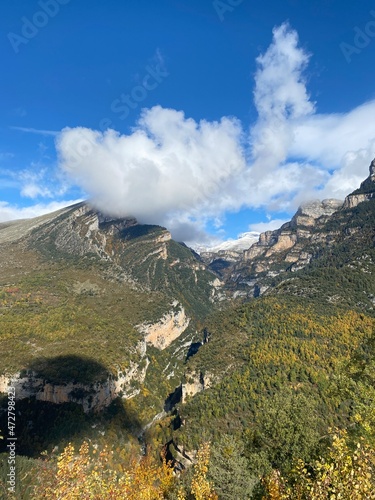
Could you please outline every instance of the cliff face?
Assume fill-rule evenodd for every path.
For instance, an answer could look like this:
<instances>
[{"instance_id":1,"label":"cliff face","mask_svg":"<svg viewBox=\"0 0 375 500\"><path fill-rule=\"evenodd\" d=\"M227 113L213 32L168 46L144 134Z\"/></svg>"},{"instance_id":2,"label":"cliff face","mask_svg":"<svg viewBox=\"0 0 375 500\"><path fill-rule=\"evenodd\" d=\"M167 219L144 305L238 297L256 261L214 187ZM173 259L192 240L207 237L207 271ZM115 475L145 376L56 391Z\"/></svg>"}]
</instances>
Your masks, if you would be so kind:
<instances>
[{"instance_id":1,"label":"cliff face","mask_svg":"<svg viewBox=\"0 0 375 500\"><path fill-rule=\"evenodd\" d=\"M75 402L83 406L85 411L95 411L109 404L115 397L132 398L149 384L155 393L156 382L147 380L148 365L156 359L157 370L170 367L164 375L172 377L180 371L194 332L193 318L201 319L221 296L222 284L192 250L172 240L170 232L159 226L138 224L134 218L118 219L104 216L85 203L81 203L36 219L0 224L0 346L2 350L0 392L5 391L10 383L15 386L17 398L34 397L38 400L56 403ZM55 361L72 355L83 360L98 362L107 375L84 378L81 364L69 364L66 377L48 378L48 373L56 375L60 366ZM148 345L165 352L150 357L146 356ZM48 365L49 372L38 371L34 366L41 362ZM74 376L73 371L82 372L80 377Z\"/></svg>"},{"instance_id":2,"label":"cliff face","mask_svg":"<svg viewBox=\"0 0 375 500\"><path fill-rule=\"evenodd\" d=\"M135 363L131 363L130 367L122 373L115 377L111 376L105 380L96 382L89 384L70 382L63 384L52 383L40 377L35 372L29 372L25 375L18 373L8 376L6 375L0 376L0 393L6 393L9 387L14 387L16 399L23 399L33 397L37 400L59 404L71 402L81 405L86 413L93 411L97 412L107 406L116 398L120 396L129 399L137 395L141 390L136 387L144 382L149 361L146 359L143 368Z\"/></svg>"},{"instance_id":3,"label":"cliff face","mask_svg":"<svg viewBox=\"0 0 375 500\"><path fill-rule=\"evenodd\" d=\"M290 222L286 223L279 229L272 231L268 231L260 235L259 242L254 244L250 249L244 252L243 261L250 261L256 258L262 257L268 261L271 256L281 256L287 262L298 262L301 258L305 263L306 255L300 255L303 249L304 240L310 239L315 232L321 228L331 215L342 207L343 201L330 199L329 200L315 201L302 205L298 210ZM257 267L262 267L263 262L259 262Z\"/></svg>"},{"instance_id":4,"label":"cliff face","mask_svg":"<svg viewBox=\"0 0 375 500\"><path fill-rule=\"evenodd\" d=\"M169 346L172 342L182 335L189 325L191 319L186 316L185 309L176 301L172 304L173 309L167 313L157 322L153 324L143 324L138 326L138 330L145 335L146 342L151 344L158 349L162 350Z\"/></svg>"},{"instance_id":5,"label":"cliff face","mask_svg":"<svg viewBox=\"0 0 375 500\"><path fill-rule=\"evenodd\" d=\"M214 376L209 373L195 372L189 374L186 381L182 385L182 403L185 403L189 397L192 397L199 392L203 391L211 387L215 382Z\"/></svg>"},{"instance_id":6,"label":"cliff face","mask_svg":"<svg viewBox=\"0 0 375 500\"><path fill-rule=\"evenodd\" d=\"M371 200L371 199L375 198L375 158L370 165L370 173L368 178L363 182L361 184L360 188L353 193L346 197L344 207L350 209L356 207L360 203Z\"/></svg>"},{"instance_id":7,"label":"cliff face","mask_svg":"<svg viewBox=\"0 0 375 500\"><path fill-rule=\"evenodd\" d=\"M253 244L249 249L244 251L241 257L236 263L228 265L226 271L226 284L235 296L242 295L258 296L266 292L276 277L284 273L296 271L308 265L322 249L335 243L340 233L340 223L333 229L329 222L335 219L345 218L345 211L355 208L359 204L375 198L375 160L371 163L369 177L363 182L358 190L347 196L344 202L333 199L309 202L301 206L291 220L275 231L268 231L260 235L259 241Z\"/></svg>"}]
</instances>

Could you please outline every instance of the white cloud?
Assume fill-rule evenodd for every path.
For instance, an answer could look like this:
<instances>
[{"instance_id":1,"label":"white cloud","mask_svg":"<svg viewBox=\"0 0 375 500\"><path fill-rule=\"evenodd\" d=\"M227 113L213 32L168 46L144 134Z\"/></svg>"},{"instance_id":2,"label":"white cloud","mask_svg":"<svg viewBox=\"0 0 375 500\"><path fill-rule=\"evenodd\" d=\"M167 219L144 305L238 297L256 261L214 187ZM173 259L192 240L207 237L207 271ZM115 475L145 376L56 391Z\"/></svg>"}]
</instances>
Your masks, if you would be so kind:
<instances>
[{"instance_id":1,"label":"white cloud","mask_svg":"<svg viewBox=\"0 0 375 500\"><path fill-rule=\"evenodd\" d=\"M21 189L20 193L22 197L26 197L34 199L38 197L52 198L53 196L52 192L45 184L45 179L47 172L45 168L38 168L36 164L32 164L32 169L28 170L24 170L17 173L17 177L21 185Z\"/></svg>"},{"instance_id":2,"label":"white cloud","mask_svg":"<svg viewBox=\"0 0 375 500\"><path fill-rule=\"evenodd\" d=\"M57 147L61 160L61 168L90 195L98 208L114 215L134 215L141 221L163 223L179 214L214 216L223 209L239 208L241 203L235 195L239 188L236 178L242 176L247 166L241 148L241 127L236 119L224 118L219 122L196 122L178 111L157 106L149 110L144 110L134 132L129 136L121 135L112 130L102 133L83 128L64 129L57 141Z\"/></svg>"},{"instance_id":3,"label":"white cloud","mask_svg":"<svg viewBox=\"0 0 375 500\"><path fill-rule=\"evenodd\" d=\"M52 195L51 191L47 188L37 184L38 183L30 182L24 185L21 190L21 196L26 197L28 197L34 199L41 196L42 197L52 197Z\"/></svg>"},{"instance_id":4,"label":"white cloud","mask_svg":"<svg viewBox=\"0 0 375 500\"><path fill-rule=\"evenodd\" d=\"M66 178L60 170L49 168L45 165L38 162L32 162L28 168L22 170L12 169L0 169L0 186L3 188L13 188L18 189L22 197L34 199L39 198L47 198L51 199L64 196L67 192L69 188L69 183Z\"/></svg>"},{"instance_id":5,"label":"white cloud","mask_svg":"<svg viewBox=\"0 0 375 500\"><path fill-rule=\"evenodd\" d=\"M314 111L314 105L310 102L303 76L303 71L309 62L309 55L298 46L298 35L286 23L273 30L273 41L267 51L257 58L258 67L255 78L254 102L258 112L258 120L251 132L251 152L253 160L252 174L257 179L263 177L265 171L270 172L286 160L290 146L293 142L293 121L308 116Z\"/></svg>"},{"instance_id":6,"label":"white cloud","mask_svg":"<svg viewBox=\"0 0 375 500\"><path fill-rule=\"evenodd\" d=\"M320 162L324 168L337 168L344 158L347 153L363 151L365 149L375 151L374 145L375 135L375 100L363 104L346 113L326 115L316 114L303 120L296 124L295 131L295 139L290 150L290 154L300 157L308 158L312 161Z\"/></svg>"},{"instance_id":7,"label":"white cloud","mask_svg":"<svg viewBox=\"0 0 375 500\"><path fill-rule=\"evenodd\" d=\"M224 117L219 122L197 121L184 116L183 112L158 106L144 110L131 135L122 135L110 129L103 133L85 128L66 128L58 136L56 142L61 169L91 196L93 203L101 210L118 216L135 215L140 221L167 225L178 240L193 241L205 238L204 226L207 221L220 221L225 211L235 211L243 207L263 207L270 211L292 211L300 203L309 199L331 197L343 197L356 187L366 177L368 165L375 154L375 101L366 103L344 114L317 114L307 91L304 74L311 56L299 46L298 35L286 23L273 30L273 40L266 52L257 58L258 67L255 77L254 101L258 112L258 120L246 135L237 119Z\"/></svg>"},{"instance_id":8,"label":"white cloud","mask_svg":"<svg viewBox=\"0 0 375 500\"><path fill-rule=\"evenodd\" d=\"M46 204L40 203L27 207L19 207L15 205L12 205L4 201L0 201L0 222L21 219L26 219L42 215L47 214L60 209L74 204L83 200L79 199L77 200L67 200L58 202L54 201Z\"/></svg>"}]
</instances>

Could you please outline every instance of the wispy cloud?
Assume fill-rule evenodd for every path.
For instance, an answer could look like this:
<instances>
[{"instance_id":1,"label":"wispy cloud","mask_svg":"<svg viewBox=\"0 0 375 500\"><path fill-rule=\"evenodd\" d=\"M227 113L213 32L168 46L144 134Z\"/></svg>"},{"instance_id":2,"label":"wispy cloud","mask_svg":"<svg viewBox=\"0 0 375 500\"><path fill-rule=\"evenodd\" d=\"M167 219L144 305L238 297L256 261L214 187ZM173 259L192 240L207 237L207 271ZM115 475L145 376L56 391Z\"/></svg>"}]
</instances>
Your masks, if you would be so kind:
<instances>
[{"instance_id":1,"label":"wispy cloud","mask_svg":"<svg viewBox=\"0 0 375 500\"><path fill-rule=\"evenodd\" d=\"M71 184L63 173L55 167L41 162L32 162L26 169L10 169L0 168L0 185L1 189L10 188L18 190L21 197L28 198L42 202L43 198L52 200L60 199L66 195L70 188Z\"/></svg>"},{"instance_id":2,"label":"wispy cloud","mask_svg":"<svg viewBox=\"0 0 375 500\"><path fill-rule=\"evenodd\" d=\"M41 135L48 136L57 136L59 133L59 131L37 129L30 127L29 127L10 126L11 129L23 132Z\"/></svg>"},{"instance_id":3,"label":"wispy cloud","mask_svg":"<svg viewBox=\"0 0 375 500\"><path fill-rule=\"evenodd\" d=\"M14 157L14 154L9 152L0 152L0 161L2 161L10 159Z\"/></svg>"},{"instance_id":4,"label":"wispy cloud","mask_svg":"<svg viewBox=\"0 0 375 500\"><path fill-rule=\"evenodd\" d=\"M26 207L20 207L0 200L0 222L11 221L9 220L25 219L35 217L49 213L74 204L83 200L81 199L74 199L72 200L54 201L47 203L40 203L36 204Z\"/></svg>"},{"instance_id":5,"label":"wispy cloud","mask_svg":"<svg viewBox=\"0 0 375 500\"><path fill-rule=\"evenodd\" d=\"M17 107L12 110L14 115L18 116L16 117L21 117L21 118L26 116L27 114L27 112L25 108L21 107Z\"/></svg>"}]
</instances>

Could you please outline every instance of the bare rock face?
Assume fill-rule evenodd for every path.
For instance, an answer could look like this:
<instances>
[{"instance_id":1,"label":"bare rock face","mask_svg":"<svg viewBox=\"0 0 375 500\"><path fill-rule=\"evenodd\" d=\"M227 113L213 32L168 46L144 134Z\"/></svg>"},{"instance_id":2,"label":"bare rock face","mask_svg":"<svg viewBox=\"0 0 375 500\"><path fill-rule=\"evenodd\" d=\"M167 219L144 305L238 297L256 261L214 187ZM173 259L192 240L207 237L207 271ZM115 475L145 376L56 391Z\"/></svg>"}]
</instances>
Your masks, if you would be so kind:
<instances>
[{"instance_id":1,"label":"bare rock face","mask_svg":"<svg viewBox=\"0 0 375 500\"><path fill-rule=\"evenodd\" d=\"M375 158L371 163L369 169L369 177L363 182L358 190L351 194L346 197L344 205L344 208L349 209L356 207L360 203L368 201L375 198Z\"/></svg>"},{"instance_id":2,"label":"bare rock face","mask_svg":"<svg viewBox=\"0 0 375 500\"><path fill-rule=\"evenodd\" d=\"M76 403L82 406L85 413L93 411L97 412L109 405L113 400L121 395L121 396L128 400L138 394L140 390L134 387L134 381L138 385L144 382L149 361L147 357L143 367L133 362L129 369L117 377L109 376L106 380L96 382L89 384L70 382L63 384L59 384L51 383L39 377L35 373L30 372L25 375L17 373L10 376L6 375L0 376L0 393L6 393L10 386L14 387L16 399L23 399L33 397L37 400L59 404L71 402Z\"/></svg>"},{"instance_id":3,"label":"bare rock face","mask_svg":"<svg viewBox=\"0 0 375 500\"><path fill-rule=\"evenodd\" d=\"M251 246L243 255L244 261L250 261L260 257L269 258L293 249L301 239L305 239L311 237L311 230L315 228L318 222L325 220L342 207L343 203L341 200L331 199L327 199L322 201L316 200L302 205L298 210L290 222L283 225L280 229L273 231L268 231L260 235L259 241ZM288 262L297 262L299 257L294 250L293 254L288 254L285 259ZM258 263L258 268L265 268Z\"/></svg>"},{"instance_id":4,"label":"bare rock face","mask_svg":"<svg viewBox=\"0 0 375 500\"><path fill-rule=\"evenodd\" d=\"M276 253L282 252L291 248L295 245L295 244L297 240L297 235L290 232L283 231L277 238L277 240L266 253L264 256L269 257Z\"/></svg>"},{"instance_id":5,"label":"bare rock face","mask_svg":"<svg viewBox=\"0 0 375 500\"><path fill-rule=\"evenodd\" d=\"M292 222L297 226L303 225L306 226L314 226L316 220L323 216L330 216L342 207L343 203L341 200L333 199L326 199L322 201L317 200L303 204L298 210L294 217L293 216Z\"/></svg>"},{"instance_id":6,"label":"bare rock face","mask_svg":"<svg viewBox=\"0 0 375 500\"><path fill-rule=\"evenodd\" d=\"M375 191L374 193L362 194L355 194L347 196L345 200L344 208L349 209L355 208L357 206L361 203L368 201L373 198L375 198Z\"/></svg>"},{"instance_id":7,"label":"bare rock face","mask_svg":"<svg viewBox=\"0 0 375 500\"><path fill-rule=\"evenodd\" d=\"M176 301L172 304L173 309L167 313L157 322L153 324L143 324L138 326L138 330L145 335L146 342L151 344L158 349L162 350L166 348L186 330L190 322L190 318L188 318L183 307Z\"/></svg>"},{"instance_id":8,"label":"bare rock face","mask_svg":"<svg viewBox=\"0 0 375 500\"><path fill-rule=\"evenodd\" d=\"M50 227L48 226L44 229L45 237L52 231L57 235L54 239L54 243L57 249L73 255L84 255L88 253L96 254L104 260L111 260L113 253L111 242L113 237L124 229L136 225L137 221L133 218L115 219L105 216L94 210L87 203L82 203L73 210L71 210L68 216L54 222ZM58 226L58 231L55 230Z\"/></svg>"},{"instance_id":9,"label":"bare rock face","mask_svg":"<svg viewBox=\"0 0 375 500\"><path fill-rule=\"evenodd\" d=\"M375 182L375 159L371 162L370 167L370 178L372 182Z\"/></svg>"},{"instance_id":10,"label":"bare rock face","mask_svg":"<svg viewBox=\"0 0 375 500\"><path fill-rule=\"evenodd\" d=\"M301 205L291 221L284 224L278 229L260 234L259 241L244 252L240 263L234 266L231 276L231 281L247 290L244 294L257 296L266 292L269 288L269 284L274 278L287 269L291 271L297 271L310 263L313 257L313 253L305 248L311 243L325 245L332 235L325 232L324 226L331 216L342 208L343 201L335 199L326 199L322 201L316 200Z\"/></svg>"},{"instance_id":11,"label":"bare rock face","mask_svg":"<svg viewBox=\"0 0 375 500\"><path fill-rule=\"evenodd\" d=\"M211 387L214 383L214 378L211 374L207 373L204 374L200 372L191 374L186 382L182 386L182 403L186 402L187 398L192 397L196 394Z\"/></svg>"}]
</instances>

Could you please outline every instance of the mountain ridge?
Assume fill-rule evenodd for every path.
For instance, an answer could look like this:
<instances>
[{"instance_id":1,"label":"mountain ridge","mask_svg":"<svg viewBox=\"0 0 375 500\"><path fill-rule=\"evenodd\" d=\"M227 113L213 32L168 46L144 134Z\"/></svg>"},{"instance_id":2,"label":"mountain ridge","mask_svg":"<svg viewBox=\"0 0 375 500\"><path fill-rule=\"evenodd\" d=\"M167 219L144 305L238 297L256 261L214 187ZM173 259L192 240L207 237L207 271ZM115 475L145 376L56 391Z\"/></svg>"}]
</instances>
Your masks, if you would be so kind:
<instances>
[{"instance_id":1,"label":"mountain ridge","mask_svg":"<svg viewBox=\"0 0 375 500\"><path fill-rule=\"evenodd\" d=\"M123 450L132 443L139 453L140 439L143 449L165 449L178 471L192 463L203 438L220 447L221 440L229 436L244 453L254 485L272 467L287 472L300 451L308 458L318 453L330 426L351 421L349 402L339 400L337 383L344 365L365 351L375 329L375 182L373 161L369 176L353 194L349 204L330 199L301 206L293 218L279 229L265 233L242 256L216 269L185 245L173 241L169 232L161 226L138 224L134 218L120 219L103 216L84 202L31 221L12 222L0 225L0 343L3 355L0 360L0 390L15 385L21 415L18 425L22 454L32 457L69 439L79 443L85 437ZM47 436L36 423L46 423L53 414ZM63 414L75 431L64 432ZM306 428L313 430L311 440L305 444ZM6 417L5 406L0 408L0 420ZM77 427L77 421L93 425ZM289 435L287 444L278 440Z\"/></svg>"}]
</instances>

